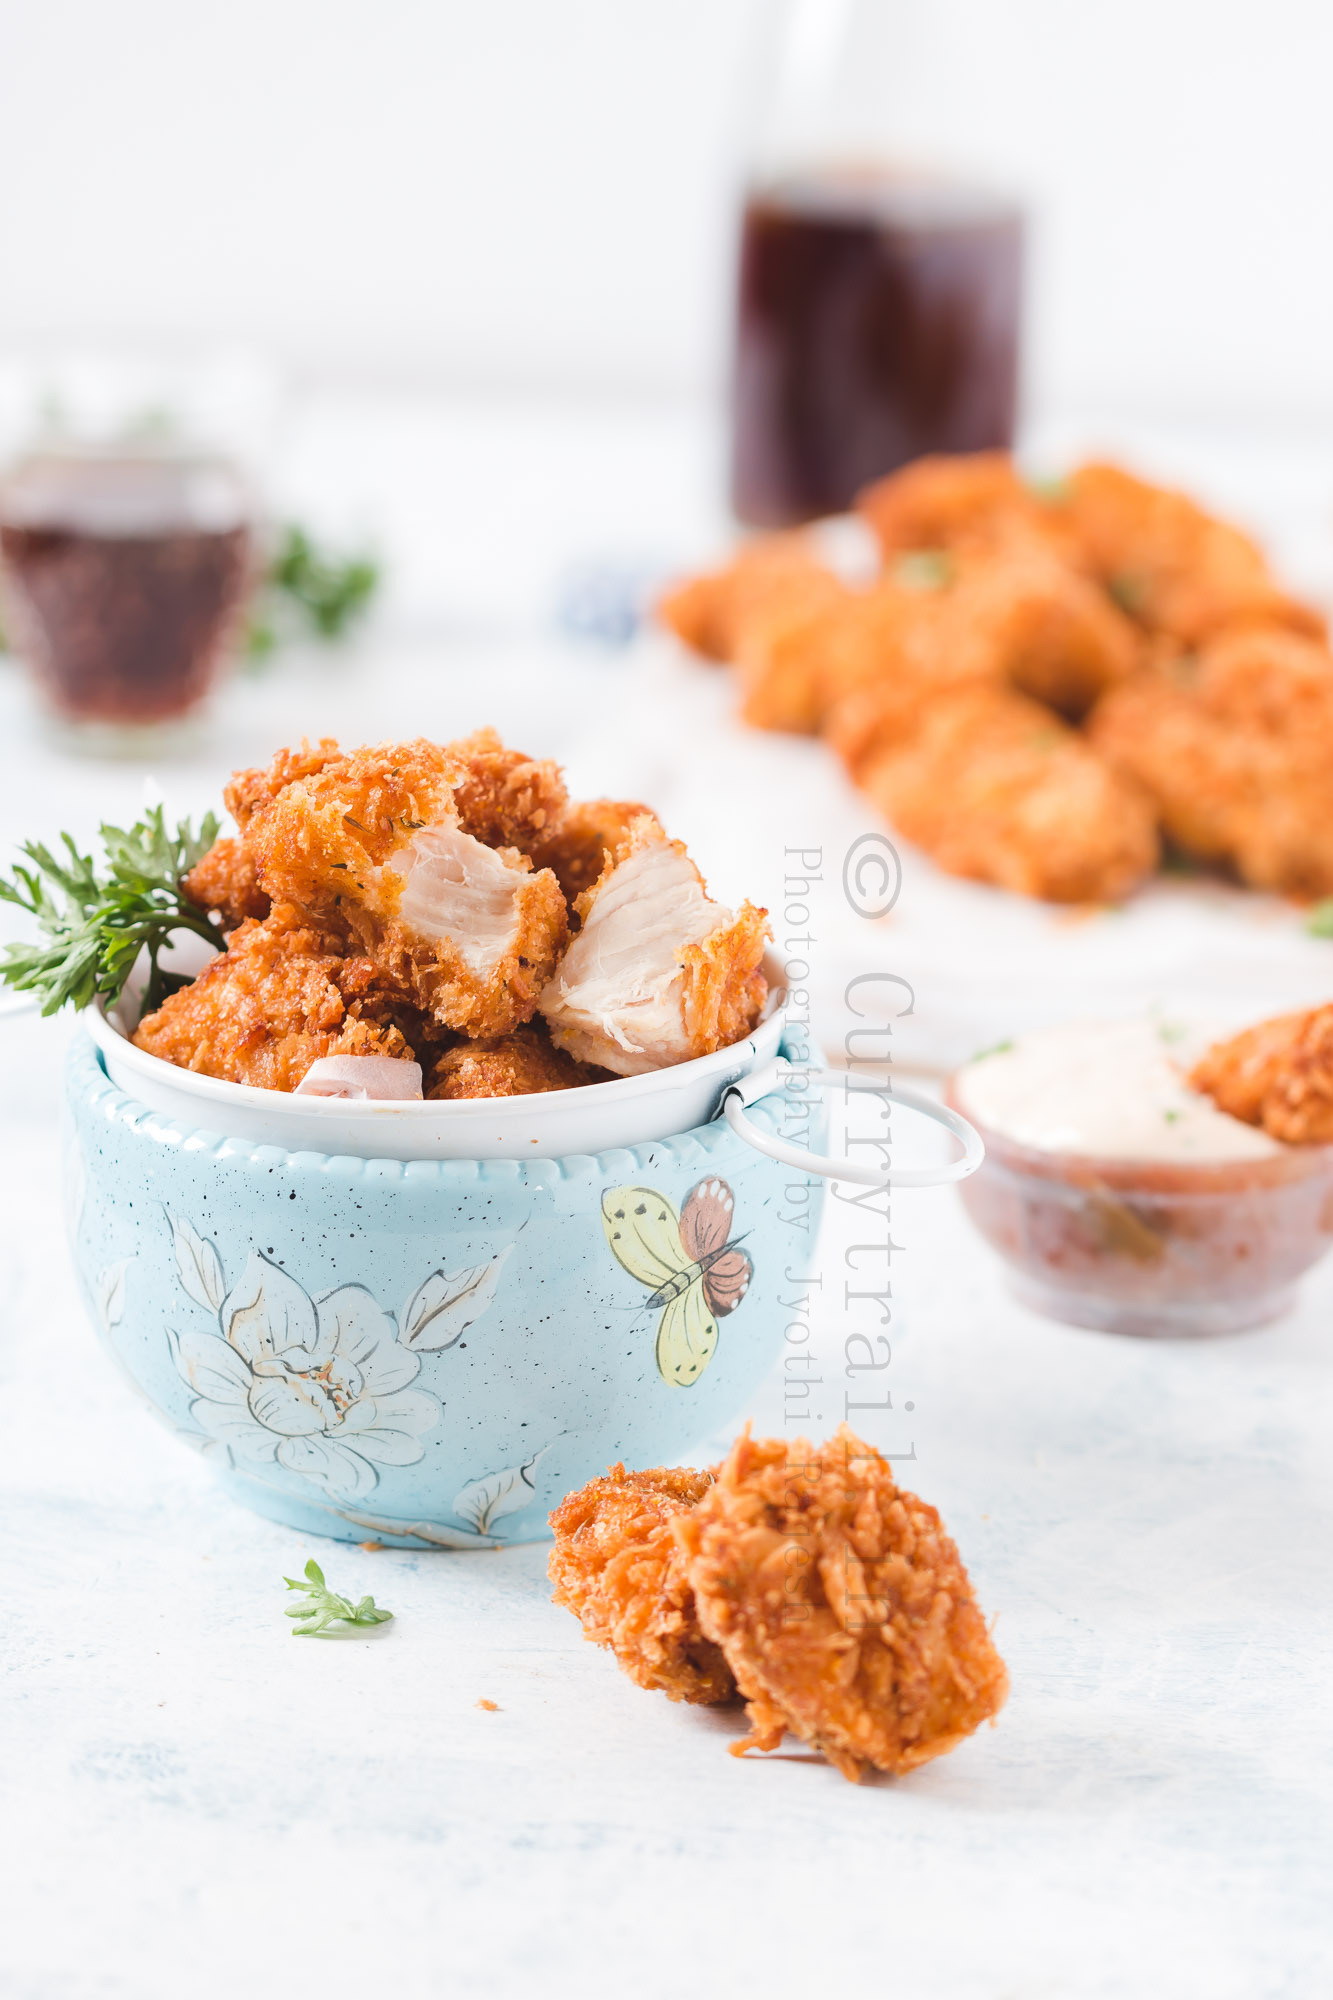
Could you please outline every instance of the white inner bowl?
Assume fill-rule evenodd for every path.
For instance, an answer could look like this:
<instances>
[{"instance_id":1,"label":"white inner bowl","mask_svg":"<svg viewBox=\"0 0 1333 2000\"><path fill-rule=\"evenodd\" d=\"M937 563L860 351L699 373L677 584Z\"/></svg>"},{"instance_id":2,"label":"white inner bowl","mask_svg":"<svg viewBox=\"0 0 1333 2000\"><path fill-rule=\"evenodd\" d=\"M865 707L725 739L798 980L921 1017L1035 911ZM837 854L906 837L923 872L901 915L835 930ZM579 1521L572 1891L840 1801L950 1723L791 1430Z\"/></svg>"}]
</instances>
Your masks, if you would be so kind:
<instances>
[{"instance_id":1,"label":"white inner bowl","mask_svg":"<svg viewBox=\"0 0 1333 2000\"><path fill-rule=\"evenodd\" d=\"M128 1038L139 1018L146 968L137 968L115 1008L93 1003L85 1017L112 1081L124 1092L185 1130L201 1129L294 1151L400 1160L463 1159L545 1159L642 1144L695 1129L713 1118L723 1089L778 1054L785 1025L786 995L781 966L770 954L763 964L770 988L763 1016L750 1037L711 1055L641 1076L522 1097L449 1101L354 1102L288 1094L211 1078L173 1065L134 1046ZM176 969L197 971L208 955L201 946L198 958L184 948L168 962Z\"/></svg>"}]
</instances>

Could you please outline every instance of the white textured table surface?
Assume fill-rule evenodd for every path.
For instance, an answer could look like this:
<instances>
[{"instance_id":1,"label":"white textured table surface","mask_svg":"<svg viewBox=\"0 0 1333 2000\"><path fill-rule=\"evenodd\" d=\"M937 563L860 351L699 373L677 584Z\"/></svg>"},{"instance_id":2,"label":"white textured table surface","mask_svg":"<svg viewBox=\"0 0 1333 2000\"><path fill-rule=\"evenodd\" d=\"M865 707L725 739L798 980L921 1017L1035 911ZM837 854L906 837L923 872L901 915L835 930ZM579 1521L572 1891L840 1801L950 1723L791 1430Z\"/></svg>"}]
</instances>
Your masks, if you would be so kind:
<instances>
[{"instance_id":1,"label":"white textured table surface","mask_svg":"<svg viewBox=\"0 0 1333 2000\"><path fill-rule=\"evenodd\" d=\"M5 1922L0 1935L0 1990L18 2000L246 1994L807 1993L849 1981L934 2000L1063 2000L1063 1996L1317 1996L1333 1981L1328 1884L1333 1851L1330 1362L1333 1268L1311 1281L1301 1313L1276 1329L1206 1345L1149 1345L1063 1330L1010 1306L950 1196L901 1196L895 1204L893 1415L870 1434L917 1459L899 1473L940 1506L965 1555L1013 1675L1013 1695L997 1726L908 1780L855 1787L805 1756L737 1762L725 1753L736 1722L639 1692L547 1600L542 1547L463 1557L321 1547L229 1506L202 1465L142 1415L83 1321L56 1220L58 1027L23 1021L0 1038L5 1137L0 1508L6 1552L0 1626ZM316 1551L339 1588L372 1591L398 1615L369 1638L293 1641L281 1582ZM825 1310L815 1313L816 1423L840 1417L843 1247L866 1236L836 1204L823 1248ZM776 1387L754 1412L765 1429L783 1423Z\"/></svg>"},{"instance_id":2,"label":"white textured table surface","mask_svg":"<svg viewBox=\"0 0 1333 2000\"><path fill-rule=\"evenodd\" d=\"M318 1547L221 1501L205 1468L144 1417L83 1321L58 1220L56 1113L64 1023L0 1022L0 1538L1 1993L16 2000L247 1995L808 1994L863 1982L907 2000L1317 1997L1333 1989L1333 1613L1327 1584L1333 1552L1333 1265L1314 1275L1297 1315L1271 1330L1206 1345L1140 1344L1061 1329L1016 1309L948 1194L894 1200L892 1413L871 1430L955 1533L1012 1672L1013 1695L997 1727L905 1781L854 1787L804 1755L738 1763L725 1754L734 1719L676 1707L633 1688L547 1599L542 1547L465 1557ZM842 842L857 813L806 751L729 734L721 685L698 682L686 705L673 669L546 652L520 634L490 635L480 678L471 641L395 641L341 667L298 666L233 690L201 751L156 772L173 808L201 810L229 767L302 730L450 732L489 719L570 760L576 784L658 796L727 895L780 878L782 840ZM143 772L78 766L33 744L16 684L0 679L0 838L135 812ZM372 1591L398 1615L370 1637L293 1642L281 1582L316 1552L338 1588ZM868 1233L835 1201L817 1266L815 1427L842 1416L845 1249ZM784 1423L779 1384L754 1409L761 1429Z\"/></svg>"}]
</instances>

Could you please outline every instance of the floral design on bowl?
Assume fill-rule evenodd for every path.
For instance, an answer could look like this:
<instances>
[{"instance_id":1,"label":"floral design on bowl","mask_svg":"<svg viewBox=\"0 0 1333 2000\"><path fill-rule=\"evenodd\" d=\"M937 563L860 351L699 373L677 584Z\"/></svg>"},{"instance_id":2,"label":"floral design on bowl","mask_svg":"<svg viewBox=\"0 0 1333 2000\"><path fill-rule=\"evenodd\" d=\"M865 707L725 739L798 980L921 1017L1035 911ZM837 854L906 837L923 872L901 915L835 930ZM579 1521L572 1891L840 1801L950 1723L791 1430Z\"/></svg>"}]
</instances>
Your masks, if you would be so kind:
<instances>
[{"instance_id":1,"label":"floral design on bowl","mask_svg":"<svg viewBox=\"0 0 1333 2000\"><path fill-rule=\"evenodd\" d=\"M635 1147L529 1161L391 1159L289 1149L179 1122L126 1095L108 1076L101 1053L81 1037L70 1051L68 1189L73 1251L90 1314L119 1370L171 1432L206 1458L235 1499L300 1531L428 1548L477 1549L545 1537L550 1506L618 1459L659 1464L684 1457L735 1422L783 1347L782 1271L811 1254L824 1186L754 1150L720 1121ZM647 1189L675 1232L672 1256L651 1282L635 1280L609 1251L603 1199L624 1188ZM726 1306L744 1304L692 1383L673 1382L658 1363L659 1325L681 1299L698 1300L711 1329ZM779 1092L755 1110L758 1129L775 1129L809 1113ZM710 1224L688 1256L679 1221L694 1205Z\"/></svg>"},{"instance_id":2,"label":"floral design on bowl","mask_svg":"<svg viewBox=\"0 0 1333 2000\"><path fill-rule=\"evenodd\" d=\"M248 1467L279 1465L308 1479L329 1497L350 1502L370 1494L379 1482L379 1464L409 1466L423 1457L422 1436L436 1425L441 1410L435 1395L411 1386L422 1364L410 1344L410 1329L421 1316L420 1289L404 1312L401 1329L362 1285L345 1285L313 1299L294 1277L254 1250L240 1278L228 1288L217 1248L181 1217L168 1213L181 1288L189 1300L213 1313L219 1331L167 1327L173 1362L192 1395L189 1414L203 1431Z\"/></svg>"}]
</instances>

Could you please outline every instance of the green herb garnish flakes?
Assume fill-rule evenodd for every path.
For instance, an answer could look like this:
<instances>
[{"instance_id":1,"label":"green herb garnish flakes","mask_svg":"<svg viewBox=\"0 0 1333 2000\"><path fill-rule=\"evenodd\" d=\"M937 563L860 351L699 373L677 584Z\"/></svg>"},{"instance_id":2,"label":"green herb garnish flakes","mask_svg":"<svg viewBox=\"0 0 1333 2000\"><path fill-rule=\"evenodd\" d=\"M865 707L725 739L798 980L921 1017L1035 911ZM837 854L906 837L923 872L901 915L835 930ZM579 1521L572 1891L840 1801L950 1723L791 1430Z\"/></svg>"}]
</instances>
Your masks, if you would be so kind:
<instances>
[{"instance_id":1,"label":"green herb garnish flakes","mask_svg":"<svg viewBox=\"0 0 1333 2000\"><path fill-rule=\"evenodd\" d=\"M1141 612L1146 602L1148 594L1148 584L1146 579L1129 572L1121 572L1110 577L1107 582L1108 593L1120 609L1132 616Z\"/></svg>"},{"instance_id":2,"label":"green herb garnish flakes","mask_svg":"<svg viewBox=\"0 0 1333 2000\"><path fill-rule=\"evenodd\" d=\"M0 961L0 982L41 996L43 1015L51 1015L68 1003L81 1010L99 995L110 1004L118 999L141 951L148 951L151 966L143 1012L151 1012L191 977L162 970L158 955L176 932L188 930L220 948L224 940L219 923L184 894L180 881L213 845L219 829L215 814L206 814L197 833L187 819L169 831L160 804L127 831L104 823L99 830L105 856L101 870L90 855L81 854L69 833L62 833L63 854L54 854L40 842L26 842L20 850L33 866L16 865L12 878L0 877L0 899L34 916L46 942L8 944Z\"/></svg>"},{"instance_id":3,"label":"green herb garnish flakes","mask_svg":"<svg viewBox=\"0 0 1333 2000\"><path fill-rule=\"evenodd\" d=\"M920 550L905 553L897 557L893 565L893 579L904 588L926 592L944 588L953 580L954 563L950 554L943 550Z\"/></svg>"},{"instance_id":4,"label":"green herb garnish flakes","mask_svg":"<svg viewBox=\"0 0 1333 2000\"><path fill-rule=\"evenodd\" d=\"M309 1601L304 1605L289 1608L285 1613L288 1618L298 1621L293 1627L292 1636L316 1635L335 1625L371 1627L392 1620L394 1613L376 1606L373 1597L365 1596L353 1605L350 1600L328 1589L320 1566L312 1557L306 1564L303 1579L283 1578L288 1589L303 1592Z\"/></svg>"},{"instance_id":5,"label":"green herb garnish flakes","mask_svg":"<svg viewBox=\"0 0 1333 2000\"><path fill-rule=\"evenodd\" d=\"M1065 505L1070 498L1072 490L1068 479L1058 476L1038 476L1027 477L1024 482L1029 493L1042 504L1053 507Z\"/></svg>"}]
</instances>

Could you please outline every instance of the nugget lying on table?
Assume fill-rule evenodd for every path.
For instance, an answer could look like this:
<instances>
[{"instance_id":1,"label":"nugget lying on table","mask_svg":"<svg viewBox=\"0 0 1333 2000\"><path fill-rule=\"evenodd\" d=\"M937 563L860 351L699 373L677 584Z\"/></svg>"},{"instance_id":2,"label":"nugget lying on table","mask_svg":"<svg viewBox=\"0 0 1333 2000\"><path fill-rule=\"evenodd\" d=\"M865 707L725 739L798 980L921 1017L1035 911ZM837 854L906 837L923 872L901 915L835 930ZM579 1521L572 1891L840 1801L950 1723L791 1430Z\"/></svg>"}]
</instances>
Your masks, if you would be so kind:
<instances>
[{"instance_id":1,"label":"nugget lying on table","mask_svg":"<svg viewBox=\"0 0 1333 2000\"><path fill-rule=\"evenodd\" d=\"M824 1445L740 1437L716 1473L669 1469L627 1474L622 1465L567 1498L550 1518L556 1541L549 1564L556 1600L578 1615L587 1638L608 1647L629 1677L676 1700L714 1705L743 1698L752 1729L732 1750L777 1749L787 1730L805 1740L853 1781L873 1770L904 1773L952 1749L1002 1707L1009 1684L957 1552L934 1509L897 1486L887 1460L844 1427Z\"/></svg>"}]
</instances>

